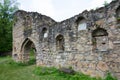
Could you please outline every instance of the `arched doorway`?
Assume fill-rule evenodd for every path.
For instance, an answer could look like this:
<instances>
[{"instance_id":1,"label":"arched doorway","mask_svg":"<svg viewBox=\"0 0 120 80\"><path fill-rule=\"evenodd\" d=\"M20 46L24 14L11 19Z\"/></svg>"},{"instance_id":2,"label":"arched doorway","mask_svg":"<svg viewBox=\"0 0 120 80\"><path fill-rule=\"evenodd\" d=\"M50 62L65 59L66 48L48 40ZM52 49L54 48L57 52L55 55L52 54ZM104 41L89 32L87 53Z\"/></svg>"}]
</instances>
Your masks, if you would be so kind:
<instances>
[{"instance_id":1,"label":"arched doorway","mask_svg":"<svg viewBox=\"0 0 120 80\"><path fill-rule=\"evenodd\" d=\"M23 62L28 62L32 64L36 63L36 49L34 44L31 40L27 38L27 40L26 38L22 45L21 49L22 57Z\"/></svg>"}]
</instances>

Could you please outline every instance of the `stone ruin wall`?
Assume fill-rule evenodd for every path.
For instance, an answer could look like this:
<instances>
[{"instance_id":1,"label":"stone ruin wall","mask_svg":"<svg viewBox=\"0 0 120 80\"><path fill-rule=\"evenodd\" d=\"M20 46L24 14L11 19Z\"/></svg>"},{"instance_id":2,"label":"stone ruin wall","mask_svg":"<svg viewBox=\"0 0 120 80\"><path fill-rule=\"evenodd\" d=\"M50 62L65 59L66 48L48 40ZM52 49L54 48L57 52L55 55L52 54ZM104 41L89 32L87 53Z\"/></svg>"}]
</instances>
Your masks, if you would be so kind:
<instances>
[{"instance_id":1,"label":"stone ruin wall","mask_svg":"<svg viewBox=\"0 0 120 80\"><path fill-rule=\"evenodd\" d=\"M39 14L35 12L28 12L20 10L18 11L14 14L15 18L15 23L13 29L13 58L17 61L27 61L29 58L28 47L30 43L30 40L34 45L34 47L36 51L36 64L39 66L54 66L58 68L63 67L71 67L77 71L82 72L89 75L98 77L101 76L105 76L107 71L109 71L115 76L120 79L120 0L117 0L112 2L108 5L95 10L87 11L85 11L73 17L68 19L61 22L57 22L52 19L51 18L41 14Z\"/></svg>"}]
</instances>

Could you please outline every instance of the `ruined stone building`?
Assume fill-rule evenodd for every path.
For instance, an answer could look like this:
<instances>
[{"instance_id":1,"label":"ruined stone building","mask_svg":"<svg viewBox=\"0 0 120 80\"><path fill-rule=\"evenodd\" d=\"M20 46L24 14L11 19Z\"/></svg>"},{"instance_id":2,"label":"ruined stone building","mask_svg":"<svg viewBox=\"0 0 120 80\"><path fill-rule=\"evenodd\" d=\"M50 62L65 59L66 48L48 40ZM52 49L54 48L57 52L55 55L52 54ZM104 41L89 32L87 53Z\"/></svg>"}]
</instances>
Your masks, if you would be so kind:
<instances>
[{"instance_id":1,"label":"ruined stone building","mask_svg":"<svg viewBox=\"0 0 120 80\"><path fill-rule=\"evenodd\" d=\"M54 66L58 68L61 67L71 67L77 71L93 76L97 76L97 77L101 76L105 76L107 71L110 71L112 74L120 79L120 0L114 0L109 4L96 10L84 11L81 13L61 22L57 22L50 18L50 17L40 14L36 12L28 12L21 10L17 11L14 15L15 19L15 22L13 28L13 56L14 60L24 62L29 61L30 57L29 58L30 48L34 48L36 59L36 64L39 66Z\"/></svg>"}]
</instances>

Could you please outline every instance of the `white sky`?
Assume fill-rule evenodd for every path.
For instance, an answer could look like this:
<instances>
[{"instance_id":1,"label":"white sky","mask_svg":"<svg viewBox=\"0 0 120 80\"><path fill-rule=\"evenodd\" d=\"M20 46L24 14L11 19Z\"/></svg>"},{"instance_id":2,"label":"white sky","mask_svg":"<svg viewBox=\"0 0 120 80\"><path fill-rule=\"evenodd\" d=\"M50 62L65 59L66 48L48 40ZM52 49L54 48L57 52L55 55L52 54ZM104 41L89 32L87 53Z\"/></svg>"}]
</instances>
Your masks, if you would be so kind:
<instances>
[{"instance_id":1,"label":"white sky","mask_svg":"<svg viewBox=\"0 0 120 80\"><path fill-rule=\"evenodd\" d=\"M91 9L95 9L101 6L103 6L104 2L105 1L109 2L108 3L112 1L113 0L17 0L18 3L20 3L19 8L23 10L37 12L48 16L52 18L57 21L61 21L71 17L78 14L87 9L89 10Z\"/></svg>"}]
</instances>

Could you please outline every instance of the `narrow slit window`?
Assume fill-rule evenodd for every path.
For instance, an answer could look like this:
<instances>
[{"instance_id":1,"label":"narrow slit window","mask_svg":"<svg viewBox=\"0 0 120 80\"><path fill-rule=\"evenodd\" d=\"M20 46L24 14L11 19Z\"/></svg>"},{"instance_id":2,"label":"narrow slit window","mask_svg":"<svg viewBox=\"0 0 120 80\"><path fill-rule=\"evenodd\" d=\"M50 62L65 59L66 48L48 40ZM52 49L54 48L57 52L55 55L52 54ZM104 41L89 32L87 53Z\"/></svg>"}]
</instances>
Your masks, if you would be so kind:
<instances>
[{"instance_id":1,"label":"narrow slit window","mask_svg":"<svg viewBox=\"0 0 120 80\"><path fill-rule=\"evenodd\" d=\"M47 38L48 36L48 32L46 28L43 28L42 33L43 38Z\"/></svg>"}]
</instances>

